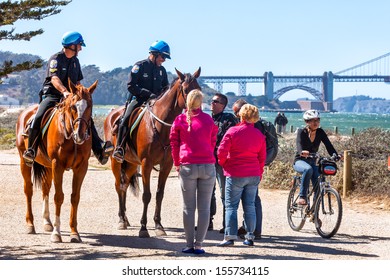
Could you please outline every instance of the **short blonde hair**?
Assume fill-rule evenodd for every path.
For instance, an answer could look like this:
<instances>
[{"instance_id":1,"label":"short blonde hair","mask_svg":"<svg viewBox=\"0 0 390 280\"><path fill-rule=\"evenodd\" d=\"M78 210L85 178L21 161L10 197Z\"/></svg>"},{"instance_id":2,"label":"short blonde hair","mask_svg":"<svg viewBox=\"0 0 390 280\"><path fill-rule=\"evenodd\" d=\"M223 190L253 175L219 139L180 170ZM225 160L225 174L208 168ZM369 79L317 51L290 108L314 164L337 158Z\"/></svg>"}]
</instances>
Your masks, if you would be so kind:
<instances>
[{"instance_id":1,"label":"short blonde hair","mask_svg":"<svg viewBox=\"0 0 390 280\"><path fill-rule=\"evenodd\" d=\"M249 123L255 123L260 120L258 108L255 106L250 104L246 104L242 106L239 112L239 115L243 121L245 121Z\"/></svg>"},{"instance_id":2,"label":"short blonde hair","mask_svg":"<svg viewBox=\"0 0 390 280\"><path fill-rule=\"evenodd\" d=\"M188 125L188 131L190 131L191 127L191 118L193 113L192 110L200 109L203 101L203 93L198 89L193 89L195 90L191 90L187 96L187 107L186 118Z\"/></svg>"}]
</instances>

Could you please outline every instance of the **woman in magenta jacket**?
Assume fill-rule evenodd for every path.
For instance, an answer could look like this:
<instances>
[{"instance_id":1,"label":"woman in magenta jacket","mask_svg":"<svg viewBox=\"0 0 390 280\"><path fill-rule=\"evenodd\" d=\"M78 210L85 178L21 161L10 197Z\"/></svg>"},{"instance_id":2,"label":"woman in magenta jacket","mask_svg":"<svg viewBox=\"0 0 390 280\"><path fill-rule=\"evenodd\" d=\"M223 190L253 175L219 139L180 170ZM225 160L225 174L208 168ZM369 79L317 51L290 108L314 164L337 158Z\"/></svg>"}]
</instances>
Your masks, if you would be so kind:
<instances>
[{"instance_id":1,"label":"woman in magenta jacket","mask_svg":"<svg viewBox=\"0 0 390 280\"><path fill-rule=\"evenodd\" d=\"M257 107L246 103L240 110L239 114L241 122L236 126L229 129L222 140L218 150L218 162L223 168L226 177L225 196L225 205L226 209L225 214L226 223L224 240L217 246L232 246L237 238L238 223L237 222L237 211L241 198L243 202L244 216L244 222L247 233L245 237L244 245L250 246L254 245L253 241L255 237L253 233L256 225L255 199L257 194L257 190L262 176L266 158L266 142L265 137L254 125L259 119L259 113Z\"/></svg>"},{"instance_id":2,"label":"woman in magenta jacket","mask_svg":"<svg viewBox=\"0 0 390 280\"><path fill-rule=\"evenodd\" d=\"M203 93L199 90L192 90L187 97L187 108L184 113L177 116L172 126L170 134L170 141L174 165L179 174L183 198L183 221L186 240L186 247L181 251L184 253L203 254L202 244L206 235L210 217L210 207L211 197L216 177L214 150L218 129L210 115L203 112L201 108L203 97ZM197 207L198 213L197 229L195 234L195 211Z\"/></svg>"}]
</instances>

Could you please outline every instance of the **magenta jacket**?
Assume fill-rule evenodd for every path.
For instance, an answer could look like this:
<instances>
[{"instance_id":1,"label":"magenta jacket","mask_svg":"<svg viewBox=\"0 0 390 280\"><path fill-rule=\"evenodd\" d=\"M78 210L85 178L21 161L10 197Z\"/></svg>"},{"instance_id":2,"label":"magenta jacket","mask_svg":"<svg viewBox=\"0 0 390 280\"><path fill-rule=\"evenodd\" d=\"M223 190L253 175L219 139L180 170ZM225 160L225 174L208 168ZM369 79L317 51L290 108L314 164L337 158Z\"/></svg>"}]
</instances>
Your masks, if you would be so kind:
<instances>
[{"instance_id":1,"label":"magenta jacket","mask_svg":"<svg viewBox=\"0 0 390 280\"><path fill-rule=\"evenodd\" d=\"M191 129L192 130L188 131L188 124L186 118L186 114L184 113L177 116L171 128L170 135L170 142L174 164L174 166L177 166L189 164L215 164L214 148L216 144L216 140L218 129L210 115L204 113L201 109L193 110Z\"/></svg>"},{"instance_id":2,"label":"magenta jacket","mask_svg":"<svg viewBox=\"0 0 390 280\"><path fill-rule=\"evenodd\" d=\"M264 135L250 123L242 122L235 126L230 128L224 136L218 149L218 162L223 168L225 176L234 177L241 177L262 176L266 158L266 140Z\"/></svg>"}]
</instances>

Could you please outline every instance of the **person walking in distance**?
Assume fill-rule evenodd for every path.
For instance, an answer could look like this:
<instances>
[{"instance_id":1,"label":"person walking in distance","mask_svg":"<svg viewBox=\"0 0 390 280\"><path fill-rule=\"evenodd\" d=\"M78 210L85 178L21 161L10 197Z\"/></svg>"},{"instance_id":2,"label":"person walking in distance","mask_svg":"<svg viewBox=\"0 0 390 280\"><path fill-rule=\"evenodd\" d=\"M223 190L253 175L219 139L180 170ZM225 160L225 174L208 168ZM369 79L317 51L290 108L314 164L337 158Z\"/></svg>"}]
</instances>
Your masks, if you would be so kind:
<instances>
[{"instance_id":1,"label":"person walking in distance","mask_svg":"<svg viewBox=\"0 0 390 280\"><path fill-rule=\"evenodd\" d=\"M227 130L231 127L236 125L238 121L232 113L224 112L225 109L228 103L228 99L225 94L220 93L216 93L213 97L211 101L211 107L212 117L215 123L218 127L217 141L214 154L217 159L217 151L220 143ZM221 199L223 208L223 213L222 211L223 219L222 228L220 229L220 233L224 233L225 225L225 190L226 178L222 168L216 160L216 176L217 180L220 190ZM216 213L216 199L215 194L216 186L214 186L211 202L209 230L213 230L213 217Z\"/></svg>"},{"instance_id":2,"label":"person walking in distance","mask_svg":"<svg viewBox=\"0 0 390 280\"><path fill-rule=\"evenodd\" d=\"M210 203L216 175L214 150L217 136L217 128L209 114L203 112L201 108L203 99L203 95L200 90L194 89L188 95L186 101L186 108L185 112L176 117L172 126L170 134L170 142L175 169L178 171L183 198L183 220L186 242L186 247L182 249L183 253L201 254L205 253L202 244L206 236L210 218ZM198 213L197 228L195 233L195 214L196 208Z\"/></svg>"}]
</instances>

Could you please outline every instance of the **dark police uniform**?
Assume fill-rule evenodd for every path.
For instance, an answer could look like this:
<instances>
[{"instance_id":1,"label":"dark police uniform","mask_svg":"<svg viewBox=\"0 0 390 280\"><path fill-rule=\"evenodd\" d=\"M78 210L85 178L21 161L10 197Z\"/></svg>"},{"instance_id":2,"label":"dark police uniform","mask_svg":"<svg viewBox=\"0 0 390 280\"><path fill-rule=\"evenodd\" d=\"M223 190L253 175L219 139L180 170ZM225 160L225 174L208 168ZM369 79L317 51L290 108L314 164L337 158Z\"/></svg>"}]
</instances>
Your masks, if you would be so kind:
<instances>
[{"instance_id":1,"label":"dark police uniform","mask_svg":"<svg viewBox=\"0 0 390 280\"><path fill-rule=\"evenodd\" d=\"M125 139L127 132L127 127L131 113L134 109L139 107L150 98L152 94L157 95L161 93L164 88L168 86L168 79L166 69L162 66L157 66L149 58L135 63L131 71L127 85L130 93L125 111L120 124L117 141L117 148L120 147L124 148Z\"/></svg>"},{"instance_id":2,"label":"dark police uniform","mask_svg":"<svg viewBox=\"0 0 390 280\"><path fill-rule=\"evenodd\" d=\"M78 58L75 56L67 58L63 50L50 57L46 73L46 77L42 89L43 99L40 104L33 123L33 126L29 134L29 148L34 147L36 151L41 137L37 137L40 133L40 127L42 119L46 111L54 106L61 101L63 94L56 89L52 84L51 79L53 76L57 76L69 92L70 90L68 82L68 78L75 84L76 84L83 79L81 68ZM99 137L92 120L92 148L96 156L100 156L102 152L102 146L103 142Z\"/></svg>"}]
</instances>

